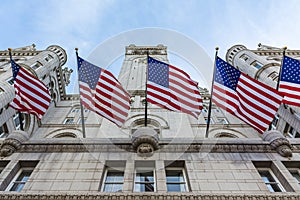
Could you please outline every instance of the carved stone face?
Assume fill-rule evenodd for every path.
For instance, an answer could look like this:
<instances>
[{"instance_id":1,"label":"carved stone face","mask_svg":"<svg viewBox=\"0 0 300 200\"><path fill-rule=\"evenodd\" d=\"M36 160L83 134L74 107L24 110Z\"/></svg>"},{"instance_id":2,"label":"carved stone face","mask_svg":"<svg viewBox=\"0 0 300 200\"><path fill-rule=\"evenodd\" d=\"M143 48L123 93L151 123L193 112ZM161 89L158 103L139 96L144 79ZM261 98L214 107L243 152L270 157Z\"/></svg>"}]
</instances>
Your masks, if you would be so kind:
<instances>
[{"instance_id":1,"label":"carved stone face","mask_svg":"<svg viewBox=\"0 0 300 200\"><path fill-rule=\"evenodd\" d=\"M140 144L137 148L137 154L142 157L149 157L153 155L154 151L154 147L150 144L146 143L144 143Z\"/></svg>"}]
</instances>

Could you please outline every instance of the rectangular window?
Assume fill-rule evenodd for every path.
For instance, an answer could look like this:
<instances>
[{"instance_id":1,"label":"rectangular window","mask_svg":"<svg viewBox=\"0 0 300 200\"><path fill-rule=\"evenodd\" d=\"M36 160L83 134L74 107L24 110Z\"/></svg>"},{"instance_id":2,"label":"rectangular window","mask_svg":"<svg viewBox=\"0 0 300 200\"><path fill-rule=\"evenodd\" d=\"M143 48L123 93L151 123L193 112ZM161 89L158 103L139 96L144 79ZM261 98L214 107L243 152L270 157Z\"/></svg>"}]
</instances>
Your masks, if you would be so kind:
<instances>
[{"instance_id":1,"label":"rectangular window","mask_svg":"<svg viewBox=\"0 0 300 200\"><path fill-rule=\"evenodd\" d=\"M185 168L185 163L186 162L177 160L178 161L165 161L166 183L168 192L188 192L189 190L188 183L188 179Z\"/></svg>"},{"instance_id":2,"label":"rectangular window","mask_svg":"<svg viewBox=\"0 0 300 200\"><path fill-rule=\"evenodd\" d=\"M300 136L299 132L296 131L293 127L288 124L287 124L285 128L287 131L288 136L292 138L300 138Z\"/></svg>"},{"instance_id":3,"label":"rectangular window","mask_svg":"<svg viewBox=\"0 0 300 200\"><path fill-rule=\"evenodd\" d=\"M14 85L14 79L15 78L11 77L5 81L7 82L11 85Z\"/></svg>"},{"instance_id":4,"label":"rectangular window","mask_svg":"<svg viewBox=\"0 0 300 200\"><path fill-rule=\"evenodd\" d=\"M6 138L8 134L7 125L6 124L2 124L4 125L0 126L0 138Z\"/></svg>"},{"instance_id":5,"label":"rectangular window","mask_svg":"<svg viewBox=\"0 0 300 200\"><path fill-rule=\"evenodd\" d=\"M294 179L298 184L299 186L300 184L300 163L297 161L284 161L282 162L284 165L288 170L293 177Z\"/></svg>"},{"instance_id":6,"label":"rectangular window","mask_svg":"<svg viewBox=\"0 0 300 200\"><path fill-rule=\"evenodd\" d=\"M258 69L259 69L263 66L260 62L256 61L255 60L252 64L251 62L251 65Z\"/></svg>"},{"instance_id":7,"label":"rectangular window","mask_svg":"<svg viewBox=\"0 0 300 200\"><path fill-rule=\"evenodd\" d=\"M119 171L115 169L107 169L103 188L103 192L119 192L123 190L124 175L124 171Z\"/></svg>"},{"instance_id":8,"label":"rectangular window","mask_svg":"<svg viewBox=\"0 0 300 200\"><path fill-rule=\"evenodd\" d=\"M43 66L42 63L41 64L38 60L37 62L31 65L30 67L35 70L42 66Z\"/></svg>"},{"instance_id":9,"label":"rectangular window","mask_svg":"<svg viewBox=\"0 0 300 200\"><path fill-rule=\"evenodd\" d=\"M243 54L239 57L244 61L247 61L249 58L249 56L245 54Z\"/></svg>"},{"instance_id":10,"label":"rectangular window","mask_svg":"<svg viewBox=\"0 0 300 200\"><path fill-rule=\"evenodd\" d=\"M66 118L63 124L75 124L74 118Z\"/></svg>"},{"instance_id":11,"label":"rectangular window","mask_svg":"<svg viewBox=\"0 0 300 200\"><path fill-rule=\"evenodd\" d=\"M270 77L273 81L275 77L276 78L277 75L278 77L278 73L274 71L267 76Z\"/></svg>"},{"instance_id":12,"label":"rectangular window","mask_svg":"<svg viewBox=\"0 0 300 200\"><path fill-rule=\"evenodd\" d=\"M16 170L17 170L17 172L15 176L11 179L6 181L10 182L9 183L6 189L6 191L13 191L20 192L24 187L29 178L32 173L38 162L39 161L20 161L13 171Z\"/></svg>"},{"instance_id":13,"label":"rectangular window","mask_svg":"<svg viewBox=\"0 0 300 200\"><path fill-rule=\"evenodd\" d=\"M137 192L154 192L156 191L155 174L155 166L154 162L150 161L137 161L135 166L136 168L135 172L134 187L134 191Z\"/></svg>"},{"instance_id":14,"label":"rectangular window","mask_svg":"<svg viewBox=\"0 0 300 200\"><path fill-rule=\"evenodd\" d=\"M170 168L166 168L166 177L167 191L170 192L186 192L187 190L186 177L185 179L184 169L180 168L176 168L168 167Z\"/></svg>"},{"instance_id":15,"label":"rectangular window","mask_svg":"<svg viewBox=\"0 0 300 200\"><path fill-rule=\"evenodd\" d=\"M226 118L220 118L222 117L216 119L218 120L217 123L218 124L228 124L228 122Z\"/></svg>"},{"instance_id":16,"label":"rectangular window","mask_svg":"<svg viewBox=\"0 0 300 200\"><path fill-rule=\"evenodd\" d=\"M288 169L291 174L299 185L300 185L300 176L299 169L295 169L291 168L292 169Z\"/></svg>"},{"instance_id":17,"label":"rectangular window","mask_svg":"<svg viewBox=\"0 0 300 200\"><path fill-rule=\"evenodd\" d=\"M11 191L15 191L20 192L23 188L25 184L28 180L30 176L33 171L33 168L23 168L25 169L21 169L17 175L15 180L12 181L12 185L10 189L8 190Z\"/></svg>"},{"instance_id":18,"label":"rectangular window","mask_svg":"<svg viewBox=\"0 0 300 200\"><path fill-rule=\"evenodd\" d=\"M282 173L281 174L280 170L273 162L269 161L253 161L253 163L256 168L258 172L261 177L262 181L263 181L270 192L292 192L293 190L291 186L288 183L286 179ZM281 183L285 183L284 188L283 185Z\"/></svg>"},{"instance_id":19,"label":"rectangular window","mask_svg":"<svg viewBox=\"0 0 300 200\"><path fill-rule=\"evenodd\" d=\"M270 192L284 192L284 190L280 183L275 176L271 170L267 168L259 168L258 171L261 176L262 179L265 183Z\"/></svg>"},{"instance_id":20,"label":"rectangular window","mask_svg":"<svg viewBox=\"0 0 300 200\"><path fill-rule=\"evenodd\" d=\"M278 125L279 117L277 113L274 117L274 118L271 125L272 125L272 128L274 131L277 127L277 123Z\"/></svg>"},{"instance_id":21,"label":"rectangular window","mask_svg":"<svg viewBox=\"0 0 300 200\"><path fill-rule=\"evenodd\" d=\"M102 187L101 191L104 192L120 192L123 190L124 176L125 164L127 163L124 161L107 161L105 167L105 169L102 183Z\"/></svg>"},{"instance_id":22,"label":"rectangular window","mask_svg":"<svg viewBox=\"0 0 300 200\"><path fill-rule=\"evenodd\" d=\"M0 161L0 173L1 173L9 162L10 161Z\"/></svg>"},{"instance_id":23,"label":"rectangular window","mask_svg":"<svg viewBox=\"0 0 300 200\"><path fill-rule=\"evenodd\" d=\"M21 126L21 123L20 123L22 120L23 128L25 125L25 118L23 113L22 112L19 116L19 113L15 113L17 114L14 114L13 118L16 130L20 130ZM20 118L21 116L21 119Z\"/></svg>"}]
</instances>

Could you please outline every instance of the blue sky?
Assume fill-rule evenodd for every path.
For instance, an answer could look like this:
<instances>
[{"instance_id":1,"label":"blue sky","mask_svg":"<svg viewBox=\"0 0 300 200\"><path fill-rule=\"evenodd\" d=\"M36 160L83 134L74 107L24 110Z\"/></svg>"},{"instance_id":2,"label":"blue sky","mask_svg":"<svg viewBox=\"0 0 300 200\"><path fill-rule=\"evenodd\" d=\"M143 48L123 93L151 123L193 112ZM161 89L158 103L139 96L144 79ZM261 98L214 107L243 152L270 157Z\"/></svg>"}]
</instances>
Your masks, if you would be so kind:
<instances>
[{"instance_id":1,"label":"blue sky","mask_svg":"<svg viewBox=\"0 0 300 200\"><path fill-rule=\"evenodd\" d=\"M85 58L101 43L110 38L123 32L141 28L152 27L174 30L192 39L204 49L211 58L213 59L216 45L220 47L220 57L224 58L227 50L233 45L242 44L251 49L256 49L258 43L279 47L288 46L289 49L299 49L300 39L300 28L299 24L300 18L300 4L298 0L208 0L188 0L184 1L178 0L101 0L49 0L45 1L35 0L2 0L0 6L1 27L0 36L0 49L5 51L8 47L15 48L35 44L37 49L44 49L53 44L59 45L67 51L68 57L67 66L73 68L76 64L74 48L79 47L80 55ZM72 79L75 82L74 75Z\"/></svg>"}]
</instances>

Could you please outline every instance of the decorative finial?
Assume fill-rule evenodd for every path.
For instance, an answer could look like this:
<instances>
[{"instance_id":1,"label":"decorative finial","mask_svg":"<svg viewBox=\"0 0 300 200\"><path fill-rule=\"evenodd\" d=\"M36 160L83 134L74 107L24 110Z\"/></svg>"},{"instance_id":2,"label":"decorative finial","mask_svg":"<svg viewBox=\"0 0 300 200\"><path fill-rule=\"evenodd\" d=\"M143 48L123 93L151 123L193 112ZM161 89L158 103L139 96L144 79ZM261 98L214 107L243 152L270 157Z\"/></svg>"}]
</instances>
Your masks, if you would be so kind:
<instances>
[{"instance_id":1,"label":"decorative finial","mask_svg":"<svg viewBox=\"0 0 300 200\"><path fill-rule=\"evenodd\" d=\"M283 50L287 50L287 46L285 46L284 45Z\"/></svg>"},{"instance_id":2,"label":"decorative finial","mask_svg":"<svg viewBox=\"0 0 300 200\"><path fill-rule=\"evenodd\" d=\"M218 51L219 49L219 47L216 47L215 50Z\"/></svg>"},{"instance_id":3,"label":"decorative finial","mask_svg":"<svg viewBox=\"0 0 300 200\"><path fill-rule=\"evenodd\" d=\"M8 51L11 52L12 50L12 48L8 48Z\"/></svg>"},{"instance_id":4,"label":"decorative finial","mask_svg":"<svg viewBox=\"0 0 300 200\"><path fill-rule=\"evenodd\" d=\"M75 51L78 51L78 48L76 46Z\"/></svg>"}]
</instances>

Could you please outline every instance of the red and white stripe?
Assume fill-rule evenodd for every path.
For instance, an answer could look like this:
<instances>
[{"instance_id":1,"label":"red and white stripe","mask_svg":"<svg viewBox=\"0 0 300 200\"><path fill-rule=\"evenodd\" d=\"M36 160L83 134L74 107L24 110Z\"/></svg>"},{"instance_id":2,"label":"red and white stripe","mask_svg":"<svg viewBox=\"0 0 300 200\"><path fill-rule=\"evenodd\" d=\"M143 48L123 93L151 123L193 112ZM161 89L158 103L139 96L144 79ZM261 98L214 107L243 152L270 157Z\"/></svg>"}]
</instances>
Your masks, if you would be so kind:
<instances>
[{"instance_id":1,"label":"red and white stripe","mask_svg":"<svg viewBox=\"0 0 300 200\"><path fill-rule=\"evenodd\" d=\"M248 76L241 73L237 86L236 91L222 85L214 81L213 102L230 113L238 117L242 120L258 130L261 134L268 128L274 117L279 107L282 100L282 96L274 89Z\"/></svg>"},{"instance_id":2,"label":"red and white stripe","mask_svg":"<svg viewBox=\"0 0 300 200\"><path fill-rule=\"evenodd\" d=\"M93 111L111 121L119 126L123 124L127 118L130 107L130 97L128 93L124 90L118 80L108 71L102 70L95 90L90 89L88 84L79 80L80 88L80 97L82 102L85 107Z\"/></svg>"},{"instance_id":3,"label":"red and white stripe","mask_svg":"<svg viewBox=\"0 0 300 200\"><path fill-rule=\"evenodd\" d=\"M39 80L23 68L20 68L15 80L14 84L15 92L16 96L10 104L10 106L19 111L27 113L36 115L40 120L47 110L49 106L51 101L51 97L47 88L44 84L44 83Z\"/></svg>"},{"instance_id":4,"label":"red and white stripe","mask_svg":"<svg viewBox=\"0 0 300 200\"><path fill-rule=\"evenodd\" d=\"M186 113L191 115L197 118L200 114L203 107L202 103L202 99L196 83L183 71L173 66L169 65L169 87L167 88L155 83L148 80L147 87L147 101L151 103L156 104L160 106L169 110Z\"/></svg>"},{"instance_id":5,"label":"red and white stripe","mask_svg":"<svg viewBox=\"0 0 300 200\"><path fill-rule=\"evenodd\" d=\"M300 106L300 84L289 82L284 81L280 81L279 87L279 91L284 95L283 101L282 102L286 104L296 106Z\"/></svg>"}]
</instances>

